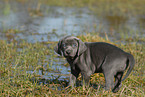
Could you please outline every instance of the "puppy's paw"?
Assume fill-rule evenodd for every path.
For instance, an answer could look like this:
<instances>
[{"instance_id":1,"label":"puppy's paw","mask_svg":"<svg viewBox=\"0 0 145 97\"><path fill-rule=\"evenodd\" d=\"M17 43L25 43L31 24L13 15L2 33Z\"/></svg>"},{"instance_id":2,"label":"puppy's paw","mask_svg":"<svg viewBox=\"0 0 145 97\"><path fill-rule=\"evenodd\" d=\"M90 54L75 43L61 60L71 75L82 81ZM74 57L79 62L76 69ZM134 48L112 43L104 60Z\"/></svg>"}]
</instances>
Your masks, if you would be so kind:
<instances>
[{"instance_id":1,"label":"puppy's paw","mask_svg":"<svg viewBox=\"0 0 145 97\"><path fill-rule=\"evenodd\" d=\"M121 83L118 87L113 87L115 88L111 91L114 93L118 92L120 89L122 85Z\"/></svg>"}]
</instances>

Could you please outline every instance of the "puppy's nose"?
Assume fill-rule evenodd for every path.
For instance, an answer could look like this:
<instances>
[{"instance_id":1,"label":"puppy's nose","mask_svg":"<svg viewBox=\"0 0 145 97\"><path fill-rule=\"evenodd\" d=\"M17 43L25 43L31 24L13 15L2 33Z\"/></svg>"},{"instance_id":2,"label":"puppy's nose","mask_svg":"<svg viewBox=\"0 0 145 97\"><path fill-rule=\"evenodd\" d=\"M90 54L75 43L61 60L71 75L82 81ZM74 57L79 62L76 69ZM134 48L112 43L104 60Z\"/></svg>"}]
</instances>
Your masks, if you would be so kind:
<instances>
[{"instance_id":1,"label":"puppy's nose","mask_svg":"<svg viewBox=\"0 0 145 97\"><path fill-rule=\"evenodd\" d=\"M71 53L71 50L67 50L66 53L69 54Z\"/></svg>"}]
</instances>

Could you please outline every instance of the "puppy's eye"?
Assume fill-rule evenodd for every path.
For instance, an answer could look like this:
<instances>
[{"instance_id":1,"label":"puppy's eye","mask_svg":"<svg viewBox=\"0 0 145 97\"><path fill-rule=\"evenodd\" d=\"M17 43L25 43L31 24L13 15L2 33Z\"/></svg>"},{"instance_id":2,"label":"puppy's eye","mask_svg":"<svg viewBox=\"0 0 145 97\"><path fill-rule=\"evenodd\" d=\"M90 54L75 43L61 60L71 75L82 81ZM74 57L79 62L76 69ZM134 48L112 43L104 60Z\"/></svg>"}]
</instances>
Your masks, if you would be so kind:
<instances>
[{"instance_id":1,"label":"puppy's eye","mask_svg":"<svg viewBox=\"0 0 145 97\"><path fill-rule=\"evenodd\" d=\"M76 44L72 44L73 48L74 47L78 46Z\"/></svg>"},{"instance_id":2,"label":"puppy's eye","mask_svg":"<svg viewBox=\"0 0 145 97\"><path fill-rule=\"evenodd\" d=\"M64 47L66 47L66 44L61 45Z\"/></svg>"}]
</instances>

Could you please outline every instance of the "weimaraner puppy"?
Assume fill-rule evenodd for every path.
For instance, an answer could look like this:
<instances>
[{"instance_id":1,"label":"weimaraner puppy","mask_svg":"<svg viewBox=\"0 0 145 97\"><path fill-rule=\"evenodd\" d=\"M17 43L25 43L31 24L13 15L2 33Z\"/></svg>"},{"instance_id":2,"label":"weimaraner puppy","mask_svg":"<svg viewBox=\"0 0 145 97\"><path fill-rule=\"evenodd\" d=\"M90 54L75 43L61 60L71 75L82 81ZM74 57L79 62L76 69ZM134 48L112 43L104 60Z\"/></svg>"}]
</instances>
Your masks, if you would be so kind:
<instances>
[{"instance_id":1,"label":"weimaraner puppy","mask_svg":"<svg viewBox=\"0 0 145 97\"><path fill-rule=\"evenodd\" d=\"M135 62L134 57L130 54L111 44L103 42L83 42L79 39L73 36L66 36L58 42L58 43L54 49L56 53L57 53L60 55L65 57L70 65L71 69L71 73L69 85L70 85L73 87L80 72L82 76L82 78L85 82L85 85L89 85L89 81L91 74L96 73L103 73L105 78L105 90L113 89L112 90L113 92L117 92L120 88L121 86L121 82L126 79L132 70L134 66ZM128 68L129 66L129 68L126 74L122 80L122 78L124 71ZM115 78L115 84L114 81L114 76Z\"/></svg>"}]
</instances>

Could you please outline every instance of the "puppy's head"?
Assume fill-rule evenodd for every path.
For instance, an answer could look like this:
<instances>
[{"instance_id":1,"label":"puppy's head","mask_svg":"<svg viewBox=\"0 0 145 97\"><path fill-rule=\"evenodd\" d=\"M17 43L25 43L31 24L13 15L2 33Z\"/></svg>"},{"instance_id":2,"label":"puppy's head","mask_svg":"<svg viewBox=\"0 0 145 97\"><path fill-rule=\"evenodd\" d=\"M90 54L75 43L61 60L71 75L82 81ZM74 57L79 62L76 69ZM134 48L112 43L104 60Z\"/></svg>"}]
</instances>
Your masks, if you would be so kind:
<instances>
[{"instance_id":1,"label":"puppy's head","mask_svg":"<svg viewBox=\"0 0 145 97\"><path fill-rule=\"evenodd\" d=\"M67 58L75 58L73 57L78 56L84 52L87 48L85 44L79 39L75 37L71 36L67 36L65 37L59 41L55 48L54 47L55 52L62 56L62 55Z\"/></svg>"}]
</instances>

